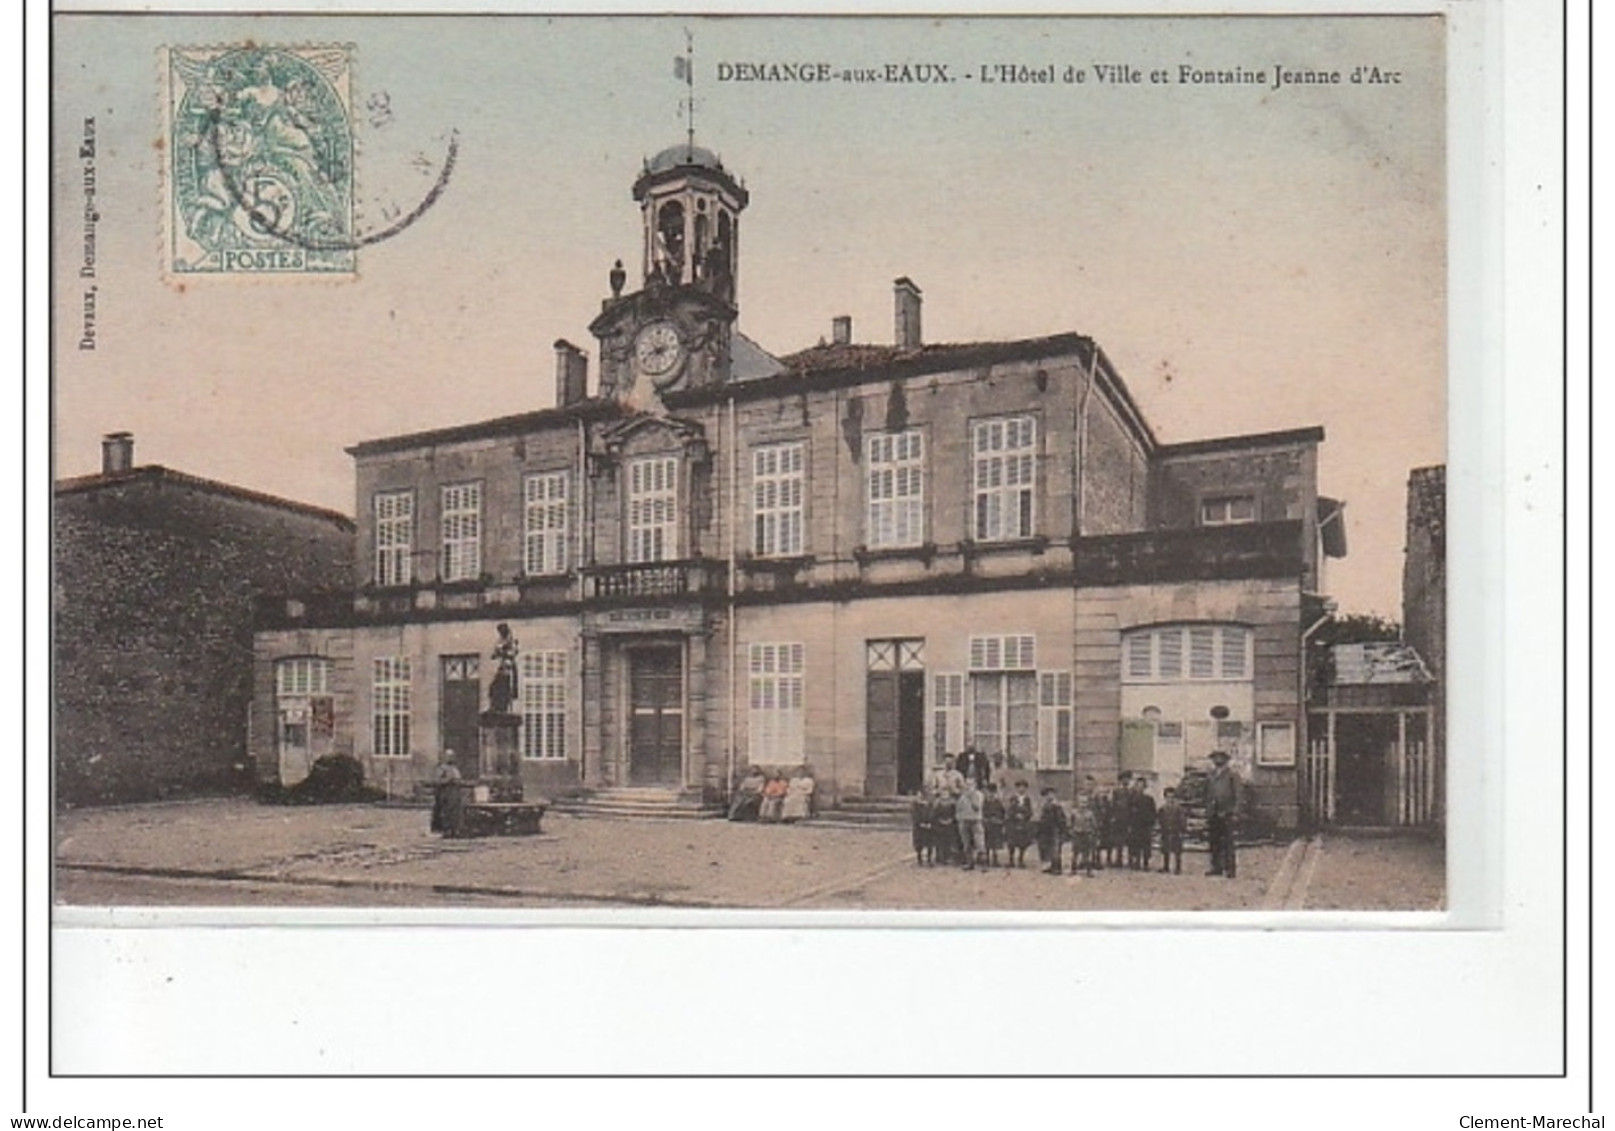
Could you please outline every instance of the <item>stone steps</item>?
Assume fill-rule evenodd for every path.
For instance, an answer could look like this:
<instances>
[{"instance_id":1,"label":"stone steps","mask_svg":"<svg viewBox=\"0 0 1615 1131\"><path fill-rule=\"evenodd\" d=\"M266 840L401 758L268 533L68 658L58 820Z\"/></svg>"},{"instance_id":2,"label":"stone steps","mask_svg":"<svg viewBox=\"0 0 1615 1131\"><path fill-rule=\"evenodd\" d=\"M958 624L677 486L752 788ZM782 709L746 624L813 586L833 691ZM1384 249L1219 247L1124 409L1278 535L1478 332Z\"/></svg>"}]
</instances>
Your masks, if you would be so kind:
<instances>
[{"instance_id":1,"label":"stone steps","mask_svg":"<svg viewBox=\"0 0 1615 1131\"><path fill-rule=\"evenodd\" d=\"M552 807L553 811L579 816L624 819L646 817L670 819L705 819L723 815L717 810L703 808L698 794L672 789L648 787L608 787L596 790L585 796L556 800Z\"/></svg>"}]
</instances>

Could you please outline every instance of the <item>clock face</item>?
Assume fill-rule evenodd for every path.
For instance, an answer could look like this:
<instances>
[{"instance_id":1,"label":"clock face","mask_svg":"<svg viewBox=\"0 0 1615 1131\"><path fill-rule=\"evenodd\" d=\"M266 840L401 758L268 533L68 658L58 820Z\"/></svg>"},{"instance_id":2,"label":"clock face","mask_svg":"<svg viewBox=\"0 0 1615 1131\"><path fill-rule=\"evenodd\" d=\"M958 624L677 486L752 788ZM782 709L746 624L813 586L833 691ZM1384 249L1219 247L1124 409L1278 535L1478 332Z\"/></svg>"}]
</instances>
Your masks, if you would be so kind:
<instances>
[{"instance_id":1,"label":"clock face","mask_svg":"<svg viewBox=\"0 0 1615 1131\"><path fill-rule=\"evenodd\" d=\"M668 375L674 371L683 358L683 345L675 326L666 322L658 322L647 326L640 331L635 340L635 357L641 371L652 378Z\"/></svg>"}]
</instances>

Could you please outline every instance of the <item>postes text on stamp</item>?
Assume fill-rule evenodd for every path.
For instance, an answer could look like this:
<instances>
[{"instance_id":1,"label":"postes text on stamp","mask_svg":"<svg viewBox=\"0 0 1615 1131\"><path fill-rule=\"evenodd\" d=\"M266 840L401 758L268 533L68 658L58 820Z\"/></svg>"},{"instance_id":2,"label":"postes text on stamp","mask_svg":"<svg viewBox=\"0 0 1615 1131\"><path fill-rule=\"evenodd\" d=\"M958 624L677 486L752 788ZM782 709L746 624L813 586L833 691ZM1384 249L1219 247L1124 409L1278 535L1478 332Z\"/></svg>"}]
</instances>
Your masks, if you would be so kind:
<instances>
[{"instance_id":1,"label":"postes text on stamp","mask_svg":"<svg viewBox=\"0 0 1615 1131\"><path fill-rule=\"evenodd\" d=\"M165 182L165 271L170 277L295 275L338 276L355 274L357 243L354 238L354 136L352 116L351 49L345 45L284 47L248 45L166 49L163 60L168 158Z\"/></svg>"}]
</instances>

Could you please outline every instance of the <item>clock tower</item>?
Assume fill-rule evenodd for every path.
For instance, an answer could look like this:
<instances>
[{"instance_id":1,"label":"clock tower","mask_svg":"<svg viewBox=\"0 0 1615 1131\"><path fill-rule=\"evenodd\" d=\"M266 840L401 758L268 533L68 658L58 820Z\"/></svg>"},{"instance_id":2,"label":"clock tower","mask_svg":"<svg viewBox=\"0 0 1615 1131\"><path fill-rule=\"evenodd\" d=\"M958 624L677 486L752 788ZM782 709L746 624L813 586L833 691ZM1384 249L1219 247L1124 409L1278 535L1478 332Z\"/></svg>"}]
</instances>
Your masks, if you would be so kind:
<instances>
[{"instance_id":1,"label":"clock tower","mask_svg":"<svg viewBox=\"0 0 1615 1131\"><path fill-rule=\"evenodd\" d=\"M613 396L643 408L651 408L665 391L725 383L729 378L730 348L736 314L740 214L749 196L712 151L687 143L669 147L646 162L632 189L643 216L642 289L623 295L627 273L619 265L611 274L612 294L589 329L599 340L601 396Z\"/></svg>"}]
</instances>

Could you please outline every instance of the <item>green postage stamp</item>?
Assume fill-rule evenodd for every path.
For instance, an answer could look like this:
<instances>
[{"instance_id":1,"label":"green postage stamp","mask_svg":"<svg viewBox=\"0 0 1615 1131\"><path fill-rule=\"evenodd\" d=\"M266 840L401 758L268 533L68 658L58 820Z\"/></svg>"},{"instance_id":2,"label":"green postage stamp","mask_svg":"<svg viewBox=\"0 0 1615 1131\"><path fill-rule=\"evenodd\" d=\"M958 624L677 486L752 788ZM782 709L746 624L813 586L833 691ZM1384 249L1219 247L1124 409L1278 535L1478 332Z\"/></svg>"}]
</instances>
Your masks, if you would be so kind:
<instances>
[{"instance_id":1,"label":"green postage stamp","mask_svg":"<svg viewBox=\"0 0 1615 1131\"><path fill-rule=\"evenodd\" d=\"M344 45L283 47L251 45L165 49L162 53L167 157L164 183L165 271L172 279L203 275L294 275L339 276L355 274L358 241L354 238L354 133L352 121L351 48Z\"/></svg>"}]
</instances>

